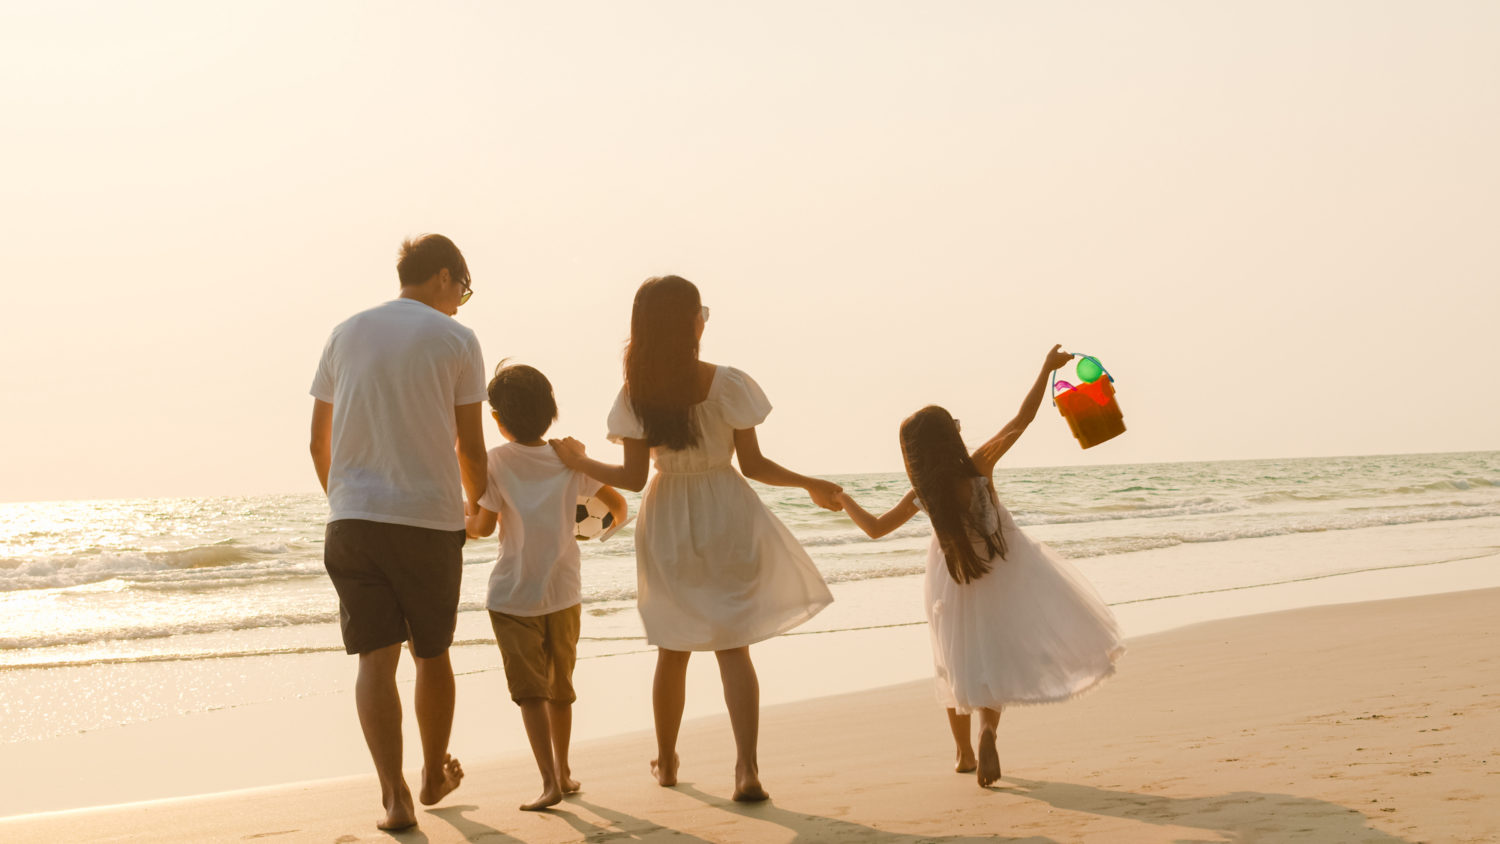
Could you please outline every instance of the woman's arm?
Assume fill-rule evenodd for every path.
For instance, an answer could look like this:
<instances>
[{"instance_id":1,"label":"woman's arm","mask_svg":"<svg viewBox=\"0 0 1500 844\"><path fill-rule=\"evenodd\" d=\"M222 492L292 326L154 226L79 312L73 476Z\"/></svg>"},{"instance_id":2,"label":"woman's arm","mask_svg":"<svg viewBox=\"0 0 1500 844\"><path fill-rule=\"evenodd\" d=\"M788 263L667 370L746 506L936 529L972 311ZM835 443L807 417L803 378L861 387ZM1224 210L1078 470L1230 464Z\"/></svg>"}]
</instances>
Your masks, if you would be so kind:
<instances>
[{"instance_id":1,"label":"woman's arm","mask_svg":"<svg viewBox=\"0 0 1500 844\"><path fill-rule=\"evenodd\" d=\"M915 501L915 491L910 489L895 507L877 518L864 509L845 492L839 492L838 499L844 511L857 526L870 537L877 539L888 534L912 518L918 510Z\"/></svg>"},{"instance_id":2,"label":"woman's arm","mask_svg":"<svg viewBox=\"0 0 1500 844\"><path fill-rule=\"evenodd\" d=\"M734 430L734 440L741 472L746 477L769 485L804 488L816 504L825 509L837 511L841 508L836 498L843 488L829 481L804 476L779 465L762 454L754 428Z\"/></svg>"},{"instance_id":3,"label":"woman's arm","mask_svg":"<svg viewBox=\"0 0 1500 844\"><path fill-rule=\"evenodd\" d=\"M594 495L607 506L614 519L614 524L622 524L628 516L628 508L627 503L623 495L612 487L606 485L599 488Z\"/></svg>"},{"instance_id":4,"label":"woman's arm","mask_svg":"<svg viewBox=\"0 0 1500 844\"><path fill-rule=\"evenodd\" d=\"M1018 412L997 434L974 451L972 457L982 476L992 476L995 465L1019 438L1033 420L1038 410L1049 383L1049 374L1072 360L1072 354L1061 350L1060 345L1054 345L1047 355L1040 372L1024 399Z\"/></svg>"},{"instance_id":5,"label":"woman's arm","mask_svg":"<svg viewBox=\"0 0 1500 844\"><path fill-rule=\"evenodd\" d=\"M561 439L552 439L548 441L564 465L571 469L582 472L608 486L638 492L644 488L649 472L650 449L645 440L624 438L624 463L619 465L607 464L587 457L584 445L572 437Z\"/></svg>"}]
</instances>

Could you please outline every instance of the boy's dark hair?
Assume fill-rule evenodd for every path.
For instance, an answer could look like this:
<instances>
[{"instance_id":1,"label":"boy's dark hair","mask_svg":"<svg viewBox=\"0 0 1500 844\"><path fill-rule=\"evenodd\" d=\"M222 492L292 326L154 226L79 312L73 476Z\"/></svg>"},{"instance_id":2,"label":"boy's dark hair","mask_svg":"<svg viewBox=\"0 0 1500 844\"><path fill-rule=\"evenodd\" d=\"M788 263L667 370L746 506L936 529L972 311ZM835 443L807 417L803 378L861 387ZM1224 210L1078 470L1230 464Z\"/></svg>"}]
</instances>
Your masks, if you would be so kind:
<instances>
[{"instance_id":1,"label":"boy's dark hair","mask_svg":"<svg viewBox=\"0 0 1500 844\"><path fill-rule=\"evenodd\" d=\"M508 365L502 360L488 386L488 399L501 424L518 441L526 442L540 439L557 417L557 408L551 384L540 371L528 365Z\"/></svg>"},{"instance_id":2,"label":"boy's dark hair","mask_svg":"<svg viewBox=\"0 0 1500 844\"><path fill-rule=\"evenodd\" d=\"M404 240L399 253L397 268L401 286L405 287L422 284L443 269L448 269L454 281L466 285L471 281L465 259L455 244L448 238L439 234L426 234Z\"/></svg>"}]
</instances>

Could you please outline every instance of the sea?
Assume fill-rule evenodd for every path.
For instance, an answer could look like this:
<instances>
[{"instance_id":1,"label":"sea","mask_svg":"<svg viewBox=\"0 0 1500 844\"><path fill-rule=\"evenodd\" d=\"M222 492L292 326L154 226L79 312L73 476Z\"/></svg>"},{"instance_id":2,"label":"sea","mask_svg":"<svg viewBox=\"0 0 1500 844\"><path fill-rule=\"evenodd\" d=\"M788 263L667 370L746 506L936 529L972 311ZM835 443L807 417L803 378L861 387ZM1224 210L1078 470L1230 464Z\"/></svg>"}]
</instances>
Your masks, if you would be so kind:
<instances>
[{"instance_id":1,"label":"sea","mask_svg":"<svg viewBox=\"0 0 1500 844\"><path fill-rule=\"evenodd\" d=\"M316 494L201 498L0 503L0 743L29 741L182 714L348 688L353 671L322 672L314 683L290 661L341 652L337 599L321 563L326 501ZM1122 606L1180 595L1226 592L1413 563L1409 557L1382 563L1358 554L1229 555L1221 551L1264 538L1306 533L1365 532L1394 525L1451 524L1500 516L1500 452L1487 452L1038 468L998 469L996 490L1023 529L1074 562L1111 605ZM920 585L931 530L921 515L885 539L870 541L842 514L819 510L801 490L756 486L763 500L804 544L835 595L835 605L797 633L921 624ZM582 542L584 621L579 653L581 661L648 650L634 605L636 578L630 526L605 541ZM495 539L467 543L456 648L475 655L463 664L493 671L498 664L483 603L487 577L498 553ZM834 476L857 501L877 512L894 504L909 489L904 474ZM900 585L897 600L865 600L881 582ZM1180 546L1192 551L1164 555L1139 553Z\"/></svg>"}]
</instances>

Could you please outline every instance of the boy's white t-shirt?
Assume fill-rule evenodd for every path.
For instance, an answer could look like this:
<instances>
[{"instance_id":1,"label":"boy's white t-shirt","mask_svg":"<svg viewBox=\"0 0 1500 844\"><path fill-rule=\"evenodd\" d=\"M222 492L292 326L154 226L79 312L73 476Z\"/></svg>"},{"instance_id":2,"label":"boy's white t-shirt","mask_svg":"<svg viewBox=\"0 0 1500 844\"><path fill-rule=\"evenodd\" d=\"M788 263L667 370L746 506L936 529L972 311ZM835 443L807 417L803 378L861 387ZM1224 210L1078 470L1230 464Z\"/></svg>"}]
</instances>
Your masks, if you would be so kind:
<instances>
[{"instance_id":1,"label":"boy's white t-shirt","mask_svg":"<svg viewBox=\"0 0 1500 844\"><path fill-rule=\"evenodd\" d=\"M400 298L358 313L335 328L327 341L310 392L315 398L332 404L332 456L328 479L329 520L358 519L441 530L464 529L463 493L455 446L457 428L455 407L484 401L486 394L482 354L475 333L449 316L415 299Z\"/></svg>"},{"instance_id":2,"label":"boy's white t-shirt","mask_svg":"<svg viewBox=\"0 0 1500 844\"><path fill-rule=\"evenodd\" d=\"M575 538L577 497L594 495L603 484L582 473L566 468L549 445L531 446L510 442L488 451L488 489L478 504L499 515L500 537L499 558L490 576L486 603L489 610L517 616L535 617L565 609L581 602L580 552Z\"/></svg>"}]
</instances>

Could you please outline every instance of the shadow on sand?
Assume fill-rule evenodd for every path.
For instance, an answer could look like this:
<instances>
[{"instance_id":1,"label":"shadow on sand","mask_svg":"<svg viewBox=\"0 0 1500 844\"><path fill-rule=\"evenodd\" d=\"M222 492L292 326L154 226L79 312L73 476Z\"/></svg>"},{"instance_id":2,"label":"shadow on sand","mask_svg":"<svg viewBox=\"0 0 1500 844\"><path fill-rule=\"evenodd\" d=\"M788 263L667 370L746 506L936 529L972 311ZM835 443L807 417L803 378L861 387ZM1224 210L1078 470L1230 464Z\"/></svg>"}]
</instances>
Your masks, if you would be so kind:
<instances>
[{"instance_id":1,"label":"shadow on sand","mask_svg":"<svg viewBox=\"0 0 1500 844\"><path fill-rule=\"evenodd\" d=\"M1351 808L1326 801L1292 795L1260 792L1239 792L1195 798L1179 798L1102 789L1089 786L1007 777L994 791L1019 795L1047 803L1058 809L1122 818L1146 823L1197 828L1225 835L1232 840L1297 841L1357 841L1363 844L1409 844L1413 842L1370 827L1366 816Z\"/></svg>"},{"instance_id":2,"label":"shadow on sand","mask_svg":"<svg viewBox=\"0 0 1500 844\"><path fill-rule=\"evenodd\" d=\"M1011 838L995 835L959 836L912 835L893 832L849 821L783 809L771 802L746 804L734 802L728 798L708 794L687 783L678 783L676 791L729 813L781 826L795 833L794 842L894 842L898 844L917 844L921 842L947 842L951 844L978 844L982 842L1010 842L1014 844L1058 844L1054 839L1042 837Z\"/></svg>"},{"instance_id":3,"label":"shadow on sand","mask_svg":"<svg viewBox=\"0 0 1500 844\"><path fill-rule=\"evenodd\" d=\"M576 831L580 841L599 842L640 841L669 839L682 844L715 844L710 841L640 818L594 804L577 795L571 795L562 803L552 807L535 816L541 818L554 818L566 823ZM469 842L483 842L487 844L525 844L525 840L464 816L466 812L477 811L478 807L471 805L457 805L427 811L452 825ZM568 809L574 805L589 811L606 821L605 826L584 819Z\"/></svg>"}]
</instances>

